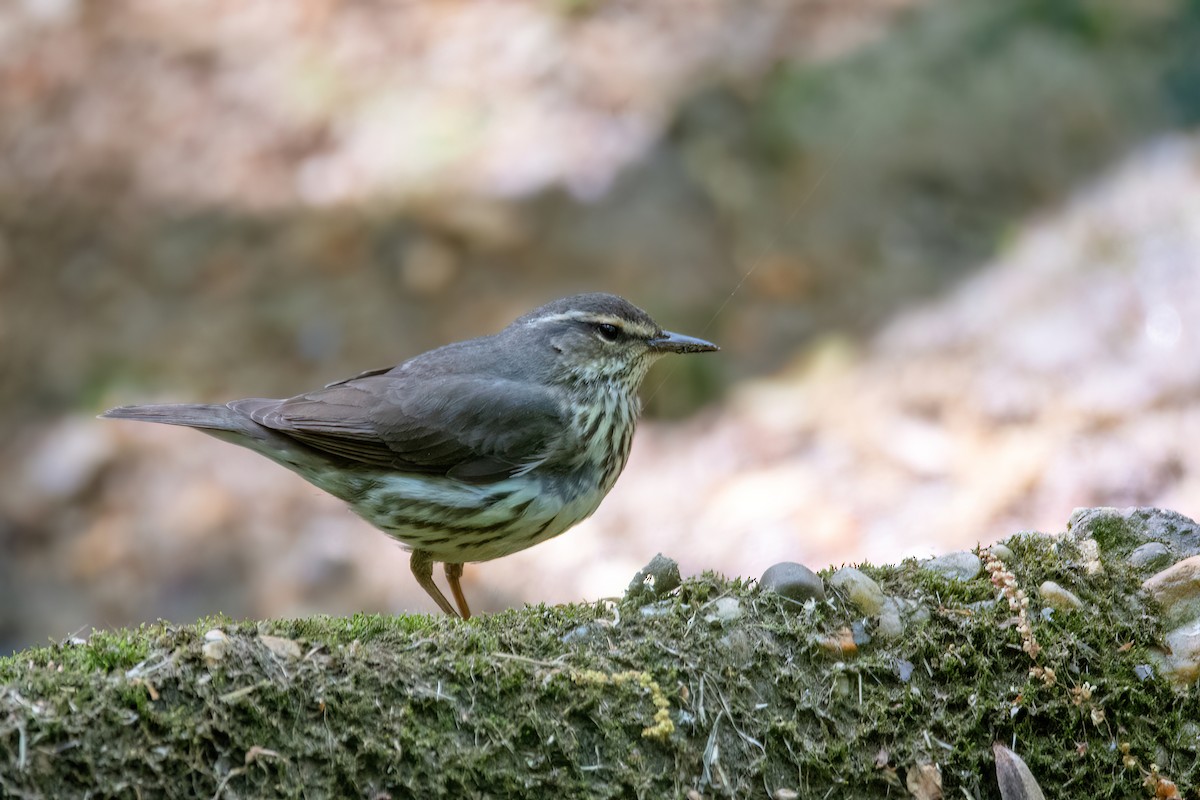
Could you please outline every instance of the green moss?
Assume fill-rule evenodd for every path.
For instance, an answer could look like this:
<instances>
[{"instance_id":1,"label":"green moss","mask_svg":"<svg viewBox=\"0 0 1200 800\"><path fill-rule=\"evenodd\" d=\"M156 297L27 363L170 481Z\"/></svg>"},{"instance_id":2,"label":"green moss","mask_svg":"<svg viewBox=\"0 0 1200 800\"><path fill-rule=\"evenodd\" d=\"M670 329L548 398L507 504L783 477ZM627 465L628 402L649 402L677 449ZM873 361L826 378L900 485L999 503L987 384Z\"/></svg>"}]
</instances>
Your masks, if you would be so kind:
<instances>
[{"instance_id":1,"label":"green moss","mask_svg":"<svg viewBox=\"0 0 1200 800\"><path fill-rule=\"evenodd\" d=\"M126 795L134 785L146 796L434 796L681 797L694 787L709 796L747 796L789 787L803 796L898 796L907 768L928 760L941 765L948 796L996 797L990 743L1012 741L1044 787L1069 787L1070 796L1131 797L1141 793L1141 772L1125 770L1113 743L1126 741L1132 754L1190 788L1200 781L1194 736L1179 735L1200 715L1200 692L1179 695L1157 677L1142 681L1135 671L1162 634L1155 617L1139 605L1136 577L1114 564L1102 577L1080 578L1078 550L1066 539L1016 538L1010 568L1033 600L1030 619L1042 651L1035 661L1022 651L1007 603L997 601L987 575L965 582L945 581L912 564L863 568L892 593L918 601L932 617L893 643L877 637L854 654L831 656L817 642L857 619L837 603L800 606L710 573L689 581L667 599L644 607L630 601L517 609L463 623L441 617L358 615L254 623L211 618L193 626L153 625L133 631L96 634L84 645L58 645L26 651L0 663L0 793L50 797ZM1047 578L1067 584L1089 604L1087 612L1040 614L1035 589ZM724 625L705 621L705 604L724 595L739 599L744 616ZM262 634L295 639L302 657L276 654L260 640ZM227 646L223 659L205 658L204 632L223 629ZM1053 670L1055 682L1029 674L1034 665Z\"/></svg>"}]
</instances>

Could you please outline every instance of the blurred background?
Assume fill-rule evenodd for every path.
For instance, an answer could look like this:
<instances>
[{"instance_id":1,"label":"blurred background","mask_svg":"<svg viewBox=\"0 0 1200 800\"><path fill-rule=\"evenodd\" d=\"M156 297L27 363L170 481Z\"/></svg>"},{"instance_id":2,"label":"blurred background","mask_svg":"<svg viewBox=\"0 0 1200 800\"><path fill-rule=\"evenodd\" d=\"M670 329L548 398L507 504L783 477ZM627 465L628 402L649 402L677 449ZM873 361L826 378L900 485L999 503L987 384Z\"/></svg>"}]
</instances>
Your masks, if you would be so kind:
<instances>
[{"instance_id":1,"label":"blurred background","mask_svg":"<svg viewBox=\"0 0 1200 800\"><path fill-rule=\"evenodd\" d=\"M646 382L647 413L626 472L596 516L563 537L512 557L468 568L463 584L477 611L615 595L657 551L678 558L685 575L707 569L754 578L779 559L820 567L852 560L887 561L968 547L1025 529L1061 530L1074 506L1158 504L1200 516L1200 0L759 0L519 0L407 3L324 0L9 0L0 15L0 653L100 627L219 613L249 617L434 609L411 578L403 550L302 480L257 456L188 430L94 420L109 405L292 394L459 339L495 331L532 306L579 289L616 291L648 310L666 327L720 342L720 355L663 362Z\"/></svg>"}]
</instances>

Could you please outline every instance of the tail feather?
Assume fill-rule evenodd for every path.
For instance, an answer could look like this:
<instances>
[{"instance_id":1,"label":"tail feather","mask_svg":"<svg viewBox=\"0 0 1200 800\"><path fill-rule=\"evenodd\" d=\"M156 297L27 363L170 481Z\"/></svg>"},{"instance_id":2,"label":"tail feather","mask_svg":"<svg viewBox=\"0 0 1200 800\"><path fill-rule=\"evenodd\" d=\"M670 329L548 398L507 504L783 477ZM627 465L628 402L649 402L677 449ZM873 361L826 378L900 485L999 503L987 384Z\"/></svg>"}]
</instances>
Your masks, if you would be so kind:
<instances>
[{"instance_id":1,"label":"tail feather","mask_svg":"<svg viewBox=\"0 0 1200 800\"><path fill-rule=\"evenodd\" d=\"M156 405L124 406L111 409L100 415L103 418L123 419L191 427L207 432L226 432L263 440L268 433L267 429L226 405L210 404L160 404Z\"/></svg>"},{"instance_id":2,"label":"tail feather","mask_svg":"<svg viewBox=\"0 0 1200 800\"><path fill-rule=\"evenodd\" d=\"M250 449L295 472L316 485L343 499L348 499L356 491L354 483L348 484L335 473L333 477L340 479L330 482L329 468L331 463L327 456L280 432L259 424L233 407L249 401L236 401L229 405L203 404L174 404L127 406L110 409L99 416L106 418L151 422L190 427L221 440Z\"/></svg>"}]
</instances>

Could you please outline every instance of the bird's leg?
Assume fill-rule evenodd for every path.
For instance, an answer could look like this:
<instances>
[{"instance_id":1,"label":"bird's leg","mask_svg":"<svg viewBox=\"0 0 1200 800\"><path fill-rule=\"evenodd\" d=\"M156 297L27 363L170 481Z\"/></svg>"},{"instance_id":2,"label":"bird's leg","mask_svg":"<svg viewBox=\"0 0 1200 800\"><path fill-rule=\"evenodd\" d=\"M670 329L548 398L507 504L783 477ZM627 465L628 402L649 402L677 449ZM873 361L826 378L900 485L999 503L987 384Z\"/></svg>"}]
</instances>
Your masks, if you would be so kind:
<instances>
[{"instance_id":1,"label":"bird's leg","mask_svg":"<svg viewBox=\"0 0 1200 800\"><path fill-rule=\"evenodd\" d=\"M445 574L450 588L463 620L470 618L470 610L466 599L460 584L460 580L464 567L463 563L444 563Z\"/></svg>"},{"instance_id":2,"label":"bird's leg","mask_svg":"<svg viewBox=\"0 0 1200 800\"><path fill-rule=\"evenodd\" d=\"M433 562L428 552L420 550L413 550L410 559L410 568L418 583L447 615L458 617L457 613L434 582L432 578ZM455 583L451 585L456 589L456 596L460 596L461 592Z\"/></svg>"}]
</instances>

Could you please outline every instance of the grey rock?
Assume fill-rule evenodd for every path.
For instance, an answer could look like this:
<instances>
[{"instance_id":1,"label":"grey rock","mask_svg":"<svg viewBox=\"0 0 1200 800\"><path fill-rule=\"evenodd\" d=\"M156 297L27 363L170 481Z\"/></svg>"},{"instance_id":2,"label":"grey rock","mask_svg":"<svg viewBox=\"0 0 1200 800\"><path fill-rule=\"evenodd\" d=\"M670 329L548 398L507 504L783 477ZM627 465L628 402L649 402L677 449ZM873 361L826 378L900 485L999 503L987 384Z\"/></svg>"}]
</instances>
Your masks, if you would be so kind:
<instances>
[{"instance_id":1,"label":"grey rock","mask_svg":"<svg viewBox=\"0 0 1200 800\"><path fill-rule=\"evenodd\" d=\"M1075 539L1095 538L1104 552L1117 551L1122 552L1131 550L1147 542L1159 542L1167 545L1170 550L1184 557L1200 554L1200 524L1174 511L1149 507L1133 507L1122 509L1106 507L1076 509L1070 518L1067 531Z\"/></svg>"},{"instance_id":2,"label":"grey rock","mask_svg":"<svg viewBox=\"0 0 1200 800\"><path fill-rule=\"evenodd\" d=\"M732 597L721 597L705 605L705 614L704 619L711 624L726 624L740 618L744 614L739 600Z\"/></svg>"},{"instance_id":3,"label":"grey rock","mask_svg":"<svg viewBox=\"0 0 1200 800\"><path fill-rule=\"evenodd\" d=\"M899 608L902 616L906 623L915 624L922 624L929 621L931 617L930 611L927 605L920 601L899 597L894 597L893 599Z\"/></svg>"},{"instance_id":4,"label":"grey rock","mask_svg":"<svg viewBox=\"0 0 1200 800\"><path fill-rule=\"evenodd\" d=\"M1052 608L1062 611L1069 611L1081 609L1084 605L1083 601L1073 593L1055 582L1047 581L1041 584L1039 588L1039 594L1044 603Z\"/></svg>"},{"instance_id":5,"label":"grey rock","mask_svg":"<svg viewBox=\"0 0 1200 800\"><path fill-rule=\"evenodd\" d=\"M1169 548L1163 543L1155 541L1141 545L1131 552L1128 560L1133 567L1160 570L1172 561L1172 555Z\"/></svg>"},{"instance_id":6,"label":"grey rock","mask_svg":"<svg viewBox=\"0 0 1200 800\"><path fill-rule=\"evenodd\" d=\"M864 573L854 567L843 567L835 572L829 579L829 584L841 591L854 606L861 612L869 616L875 616L882 610L886 597L883 591L876 582Z\"/></svg>"},{"instance_id":7,"label":"grey rock","mask_svg":"<svg viewBox=\"0 0 1200 800\"><path fill-rule=\"evenodd\" d=\"M851 625L851 633L854 644L860 648L865 646L871 642L872 638L870 634L867 630L866 626L862 620L856 620Z\"/></svg>"},{"instance_id":8,"label":"grey rock","mask_svg":"<svg viewBox=\"0 0 1200 800\"><path fill-rule=\"evenodd\" d=\"M1010 563L1015 559L1015 555L1011 549L1006 545L1001 543L995 543L988 548L993 555L1006 563Z\"/></svg>"},{"instance_id":9,"label":"grey rock","mask_svg":"<svg viewBox=\"0 0 1200 800\"><path fill-rule=\"evenodd\" d=\"M649 619L664 617L670 615L673 610L673 603L669 600L665 600L644 605L639 610L642 617Z\"/></svg>"},{"instance_id":10,"label":"grey rock","mask_svg":"<svg viewBox=\"0 0 1200 800\"><path fill-rule=\"evenodd\" d=\"M1159 669L1180 687L1189 687L1200 678L1200 619L1176 628L1163 635L1165 649L1157 655Z\"/></svg>"},{"instance_id":11,"label":"grey rock","mask_svg":"<svg viewBox=\"0 0 1200 800\"><path fill-rule=\"evenodd\" d=\"M635 600L648 601L663 597L680 586L682 582L677 562L659 553L633 577L627 589L626 596Z\"/></svg>"},{"instance_id":12,"label":"grey rock","mask_svg":"<svg viewBox=\"0 0 1200 800\"><path fill-rule=\"evenodd\" d=\"M921 562L922 568L932 571L952 580L970 580L977 576L982 570L982 562L978 555L968 551L959 551L946 554Z\"/></svg>"},{"instance_id":13,"label":"grey rock","mask_svg":"<svg viewBox=\"0 0 1200 800\"><path fill-rule=\"evenodd\" d=\"M1143 587L1161 607L1164 624L1171 629L1163 637L1165 648L1156 658L1161 671L1179 685L1187 686L1195 683L1200 676L1200 554L1179 561L1144 581Z\"/></svg>"},{"instance_id":14,"label":"grey rock","mask_svg":"<svg viewBox=\"0 0 1200 800\"><path fill-rule=\"evenodd\" d=\"M818 575L804 565L792 562L782 562L769 567L760 578L760 587L765 591L773 592L791 600L802 603L810 598L823 603L826 599L823 581Z\"/></svg>"},{"instance_id":15,"label":"grey rock","mask_svg":"<svg viewBox=\"0 0 1200 800\"><path fill-rule=\"evenodd\" d=\"M900 606L894 598L888 597L885 601L878 617L877 631L881 638L888 640L894 640L903 635L905 628Z\"/></svg>"},{"instance_id":16,"label":"grey rock","mask_svg":"<svg viewBox=\"0 0 1200 800\"><path fill-rule=\"evenodd\" d=\"M560 641L566 644L581 642L591 638L593 631L591 624L583 624L574 628L561 636Z\"/></svg>"},{"instance_id":17,"label":"grey rock","mask_svg":"<svg viewBox=\"0 0 1200 800\"><path fill-rule=\"evenodd\" d=\"M892 597L896 604L900 609L900 614L905 621L905 625L922 625L930 620L929 607L924 603L917 600L908 600L907 597Z\"/></svg>"},{"instance_id":18,"label":"grey rock","mask_svg":"<svg viewBox=\"0 0 1200 800\"><path fill-rule=\"evenodd\" d=\"M1163 619L1167 626L1172 627L1195 620L1200 620L1200 556L1194 556L1178 562L1148 578L1143 583L1143 587L1161 607Z\"/></svg>"}]
</instances>

